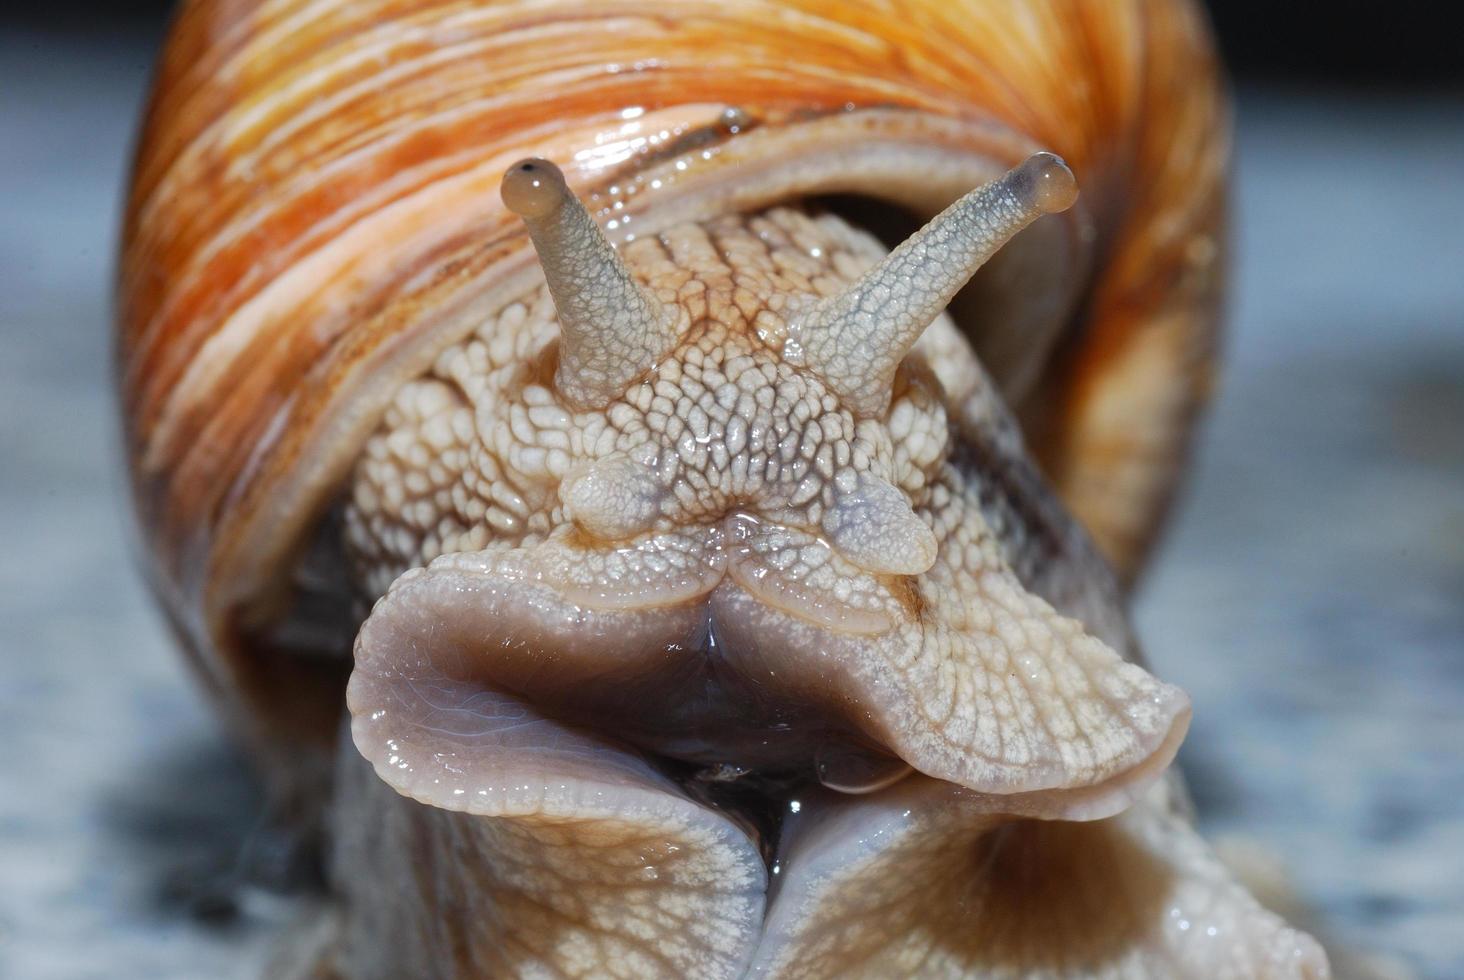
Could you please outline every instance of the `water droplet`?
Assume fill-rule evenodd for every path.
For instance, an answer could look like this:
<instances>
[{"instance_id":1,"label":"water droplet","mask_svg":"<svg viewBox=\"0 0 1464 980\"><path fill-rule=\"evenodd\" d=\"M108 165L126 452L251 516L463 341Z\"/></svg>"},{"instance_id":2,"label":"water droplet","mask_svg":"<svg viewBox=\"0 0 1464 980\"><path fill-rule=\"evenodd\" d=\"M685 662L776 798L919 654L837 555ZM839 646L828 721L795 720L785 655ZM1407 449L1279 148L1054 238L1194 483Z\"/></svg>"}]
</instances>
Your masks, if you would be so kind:
<instances>
[{"instance_id":1,"label":"water droplet","mask_svg":"<svg viewBox=\"0 0 1464 980\"><path fill-rule=\"evenodd\" d=\"M729 134L736 134L750 124L750 118L747 112L739 107L729 107L722 112L719 123Z\"/></svg>"}]
</instances>

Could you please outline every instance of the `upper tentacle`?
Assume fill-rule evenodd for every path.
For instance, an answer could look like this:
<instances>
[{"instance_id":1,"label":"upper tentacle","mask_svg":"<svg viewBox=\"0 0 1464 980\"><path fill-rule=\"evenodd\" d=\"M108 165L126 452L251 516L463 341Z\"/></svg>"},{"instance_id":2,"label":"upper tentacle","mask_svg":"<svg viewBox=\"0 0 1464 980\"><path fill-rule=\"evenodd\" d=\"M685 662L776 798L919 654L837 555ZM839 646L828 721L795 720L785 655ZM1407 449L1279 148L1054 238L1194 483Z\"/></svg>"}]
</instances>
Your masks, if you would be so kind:
<instances>
[{"instance_id":1,"label":"upper tentacle","mask_svg":"<svg viewBox=\"0 0 1464 980\"><path fill-rule=\"evenodd\" d=\"M581 202L569 190L560 169L545 159L528 159L516 164L504 175L501 191L505 204L526 222L558 313L562 341L555 385L570 402L585 408L602 406L617 396L675 342L680 330L679 309L664 305L636 281Z\"/></svg>"},{"instance_id":2,"label":"upper tentacle","mask_svg":"<svg viewBox=\"0 0 1464 980\"><path fill-rule=\"evenodd\" d=\"M791 350L856 410L870 415L887 407L894 372L921 334L982 265L1017 233L1043 214L1065 211L1077 198L1076 180L1066 164L1052 153L1036 153L998 179L967 194L937 216L848 289L819 303L801 318L790 333Z\"/></svg>"}]
</instances>

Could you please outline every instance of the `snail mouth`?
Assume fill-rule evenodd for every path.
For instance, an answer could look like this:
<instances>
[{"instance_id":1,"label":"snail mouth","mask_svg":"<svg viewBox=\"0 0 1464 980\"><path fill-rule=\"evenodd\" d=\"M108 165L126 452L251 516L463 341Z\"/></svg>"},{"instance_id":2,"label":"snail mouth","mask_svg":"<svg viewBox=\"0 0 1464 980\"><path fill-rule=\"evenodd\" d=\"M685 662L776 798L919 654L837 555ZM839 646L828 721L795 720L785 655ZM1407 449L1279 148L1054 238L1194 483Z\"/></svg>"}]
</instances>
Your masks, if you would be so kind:
<instances>
[{"instance_id":1,"label":"snail mouth","mask_svg":"<svg viewBox=\"0 0 1464 980\"><path fill-rule=\"evenodd\" d=\"M438 806L453 802L441 792L440 761L449 757L473 784L501 784L501 766L523 764L534 752L515 738L500 741L508 717L538 732L543 741L580 740L592 753L675 786L675 792L727 815L769 854L789 802L819 787L854 796L888 787L915 771L875 735L853 692L843 692L836 678L791 670L771 636L730 638L726 623L748 603L761 604L730 573L701 579L702 592L670 605L598 608L582 605L580 592L525 579L517 564L456 555L405 577L375 609L358 637L348 698L357 746L398 791ZM554 778L554 765L531 772L533 764L512 777L521 783Z\"/></svg>"},{"instance_id":2,"label":"snail mouth","mask_svg":"<svg viewBox=\"0 0 1464 980\"><path fill-rule=\"evenodd\" d=\"M510 706L537 719L543 732L571 732L650 767L688 796L727 811L765 840L775 833L779 815L799 792L820 786L847 796L875 792L917 772L971 792L1001 796L1009 812L1097 818L1122 810L1168 766L1188 724L1186 697L1100 646L1045 635L1030 621L1003 631L1035 645L1008 653L1032 679L1026 705L1008 677L988 698L959 696L1008 671L979 636L953 642L948 626L922 620L918 604L902 622L836 616L826 604L789 612L807 593L775 588L736 558L677 578L686 594L668 605L585 606L582 591L544 580L553 558L534 563L521 552L447 556L401 577L375 608L358 635L347 697L356 745L387 782L405 795L449 808L456 796L443 794L443 766L454 766L456 788L500 783L502 756L519 750L498 745L495 722Z\"/></svg>"}]
</instances>

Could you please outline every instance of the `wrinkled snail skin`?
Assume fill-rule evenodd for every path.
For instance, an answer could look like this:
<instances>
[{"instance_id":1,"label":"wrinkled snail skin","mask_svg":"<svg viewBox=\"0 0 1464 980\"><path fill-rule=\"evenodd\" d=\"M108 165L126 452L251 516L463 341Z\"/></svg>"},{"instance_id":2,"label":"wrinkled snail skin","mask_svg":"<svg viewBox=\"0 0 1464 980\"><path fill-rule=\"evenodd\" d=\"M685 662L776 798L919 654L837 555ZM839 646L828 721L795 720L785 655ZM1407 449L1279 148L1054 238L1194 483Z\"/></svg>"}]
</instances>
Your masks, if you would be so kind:
<instances>
[{"instance_id":1,"label":"wrinkled snail skin","mask_svg":"<svg viewBox=\"0 0 1464 980\"><path fill-rule=\"evenodd\" d=\"M1220 276L1228 118L1205 25L1192 4L1175 0L913 3L645 3L200 1L182 7L161 61L134 171L119 273L119 370L133 486L158 594L222 713L254 752L283 809L326 826L333 908L307 969L347 977L1324 977L1325 955L1231 880L1190 826L1170 764L1189 724L1189 699L1144 668L1124 604L1178 477L1192 421L1208 392Z\"/></svg>"}]
</instances>

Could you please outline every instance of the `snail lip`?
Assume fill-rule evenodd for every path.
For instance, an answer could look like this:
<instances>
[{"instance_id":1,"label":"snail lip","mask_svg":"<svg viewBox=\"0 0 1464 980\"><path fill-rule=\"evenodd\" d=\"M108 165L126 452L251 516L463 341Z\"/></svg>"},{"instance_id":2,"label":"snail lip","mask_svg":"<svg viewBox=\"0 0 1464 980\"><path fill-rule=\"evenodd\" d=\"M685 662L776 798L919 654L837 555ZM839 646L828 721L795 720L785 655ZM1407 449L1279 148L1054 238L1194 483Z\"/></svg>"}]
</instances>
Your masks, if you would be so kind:
<instances>
[{"instance_id":1,"label":"snail lip","mask_svg":"<svg viewBox=\"0 0 1464 980\"><path fill-rule=\"evenodd\" d=\"M448 556L403 576L377 605L358 635L348 699L362 753L378 762L415 737L436 740L473 727L473 704L507 696L554 722L660 759L699 795L714 799L742 786L822 783L845 794L873 790L900 780L910 768L975 792L1027 799L1026 808L1043 811L1081 800L1088 814L1116 813L1159 775L1172 758L1188 724L1188 700L1092 640L1067 633L1044 638L1042 619L1022 620L1001 635L1039 638L1048 644L1007 651L994 645L1000 636L973 637L982 647L923 649L915 642L932 630L919 624L881 633L848 633L830 626L825 616L799 617L743 587L736 575L690 574L679 579L682 599L669 605L587 608L551 584L533 555L517 552ZM1100 743L1079 730L1065 740L1039 740L1048 725L1012 727L1004 744L1023 738L1020 758L982 756L975 741L959 742L1022 712L1060 711L1056 722L1095 717ZM953 699L943 675L965 669L965 688L1007 676L1001 656L1020 657L1021 669L1040 680L1047 671L1058 693L1012 707L1020 685L996 692L1002 697ZM964 730L935 715L943 707ZM998 595L1011 608L1020 597Z\"/></svg>"}]
</instances>

